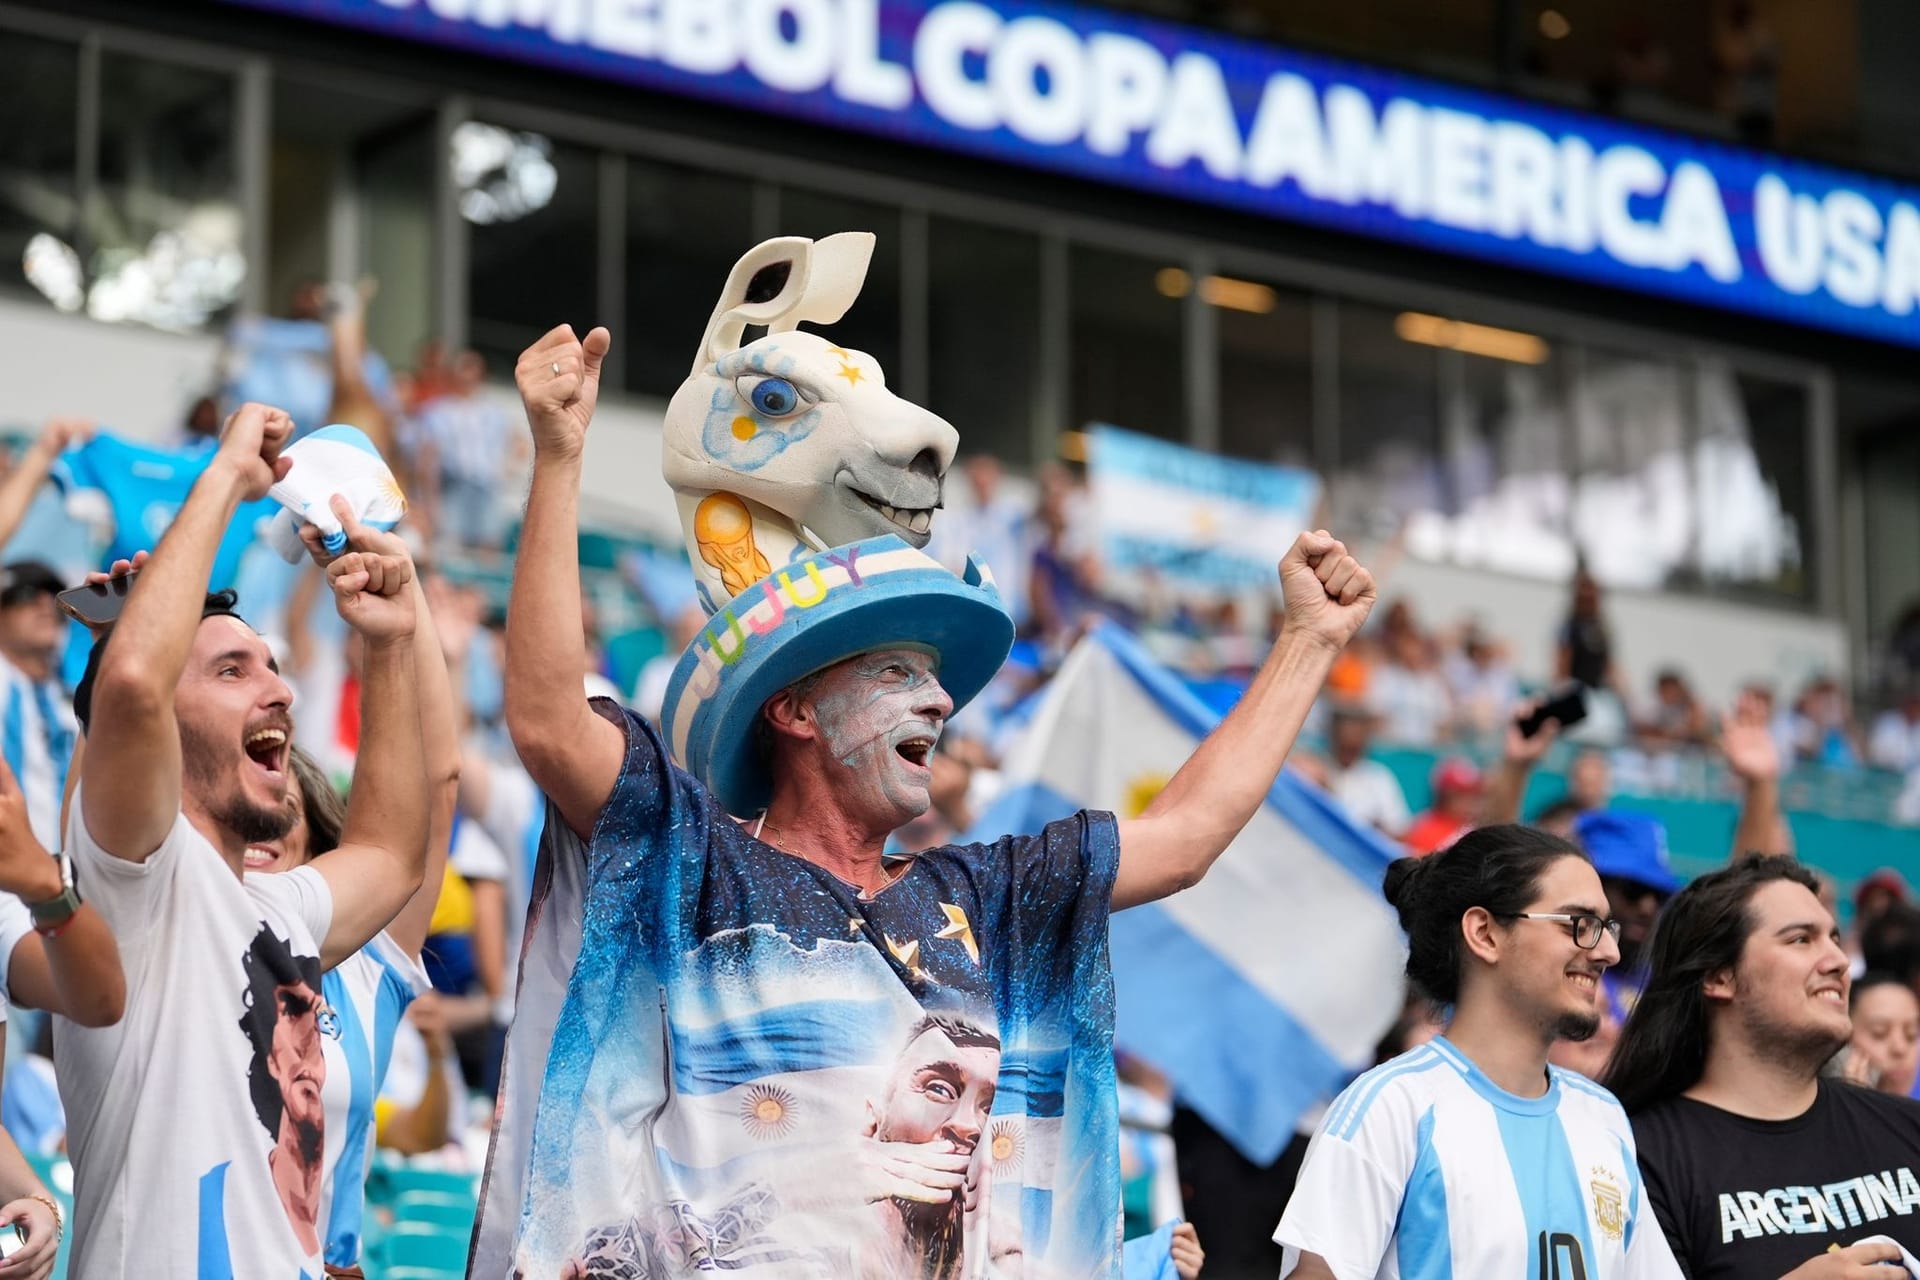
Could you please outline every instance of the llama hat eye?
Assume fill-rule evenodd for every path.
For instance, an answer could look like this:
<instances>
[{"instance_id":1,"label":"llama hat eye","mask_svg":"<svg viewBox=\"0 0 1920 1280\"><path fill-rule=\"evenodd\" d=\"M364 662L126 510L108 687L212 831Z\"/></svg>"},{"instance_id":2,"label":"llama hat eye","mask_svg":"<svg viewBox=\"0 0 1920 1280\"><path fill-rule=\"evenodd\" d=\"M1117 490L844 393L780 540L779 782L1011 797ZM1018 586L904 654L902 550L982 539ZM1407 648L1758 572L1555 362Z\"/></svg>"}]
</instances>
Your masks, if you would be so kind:
<instances>
[{"instance_id":1,"label":"llama hat eye","mask_svg":"<svg viewBox=\"0 0 1920 1280\"><path fill-rule=\"evenodd\" d=\"M755 411L764 417L774 419L787 418L811 406L811 400L790 381L778 376L750 374L736 378L736 386L740 394Z\"/></svg>"}]
</instances>

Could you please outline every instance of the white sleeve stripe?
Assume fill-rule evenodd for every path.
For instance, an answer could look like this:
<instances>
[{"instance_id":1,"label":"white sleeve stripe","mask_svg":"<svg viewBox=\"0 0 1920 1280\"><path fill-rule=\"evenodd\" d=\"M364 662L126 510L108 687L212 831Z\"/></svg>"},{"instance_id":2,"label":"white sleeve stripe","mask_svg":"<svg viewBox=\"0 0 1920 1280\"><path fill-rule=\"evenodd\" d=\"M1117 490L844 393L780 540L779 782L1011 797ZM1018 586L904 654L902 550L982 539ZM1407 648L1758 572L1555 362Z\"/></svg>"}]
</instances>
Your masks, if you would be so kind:
<instances>
[{"instance_id":1,"label":"white sleeve stripe","mask_svg":"<svg viewBox=\"0 0 1920 1280\"><path fill-rule=\"evenodd\" d=\"M1430 1045L1412 1050L1407 1054L1371 1068L1355 1079L1341 1095L1323 1122L1324 1131L1332 1134L1342 1127L1362 1093L1389 1074L1417 1059L1424 1060L1433 1056Z\"/></svg>"},{"instance_id":2,"label":"white sleeve stripe","mask_svg":"<svg viewBox=\"0 0 1920 1280\"><path fill-rule=\"evenodd\" d=\"M1374 1082L1364 1099L1360 1100L1352 1110L1351 1117L1342 1122L1344 1131L1335 1135L1345 1140L1351 1140L1357 1135L1366 1116L1386 1086L1403 1076L1417 1074L1450 1066L1440 1055L1431 1055L1418 1062L1405 1063L1398 1069L1384 1074Z\"/></svg>"}]
</instances>

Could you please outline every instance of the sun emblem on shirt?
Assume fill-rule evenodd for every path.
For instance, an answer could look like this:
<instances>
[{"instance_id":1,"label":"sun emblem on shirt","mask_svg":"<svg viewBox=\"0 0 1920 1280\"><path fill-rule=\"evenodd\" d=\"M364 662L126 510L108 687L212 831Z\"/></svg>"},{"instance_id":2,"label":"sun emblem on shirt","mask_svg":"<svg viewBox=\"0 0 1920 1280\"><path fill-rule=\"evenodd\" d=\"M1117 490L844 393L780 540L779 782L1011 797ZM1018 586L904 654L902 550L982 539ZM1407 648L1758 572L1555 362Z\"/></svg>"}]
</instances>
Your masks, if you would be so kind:
<instances>
[{"instance_id":1,"label":"sun emblem on shirt","mask_svg":"<svg viewBox=\"0 0 1920 1280\"><path fill-rule=\"evenodd\" d=\"M1012 1120L1002 1120L993 1125L990 1138L990 1153L996 1170L1017 1168L1021 1163L1024 1153L1024 1137L1020 1126Z\"/></svg>"},{"instance_id":2,"label":"sun emblem on shirt","mask_svg":"<svg viewBox=\"0 0 1920 1280\"><path fill-rule=\"evenodd\" d=\"M1595 1221L1607 1238L1617 1240L1622 1238L1625 1227L1625 1211L1622 1190L1612 1179L1612 1171L1596 1165L1591 1171L1595 1176L1589 1185L1592 1192Z\"/></svg>"},{"instance_id":3,"label":"sun emblem on shirt","mask_svg":"<svg viewBox=\"0 0 1920 1280\"><path fill-rule=\"evenodd\" d=\"M1158 772L1147 772L1132 779L1126 784L1123 811L1129 819L1139 818L1170 781L1170 775Z\"/></svg>"},{"instance_id":4,"label":"sun emblem on shirt","mask_svg":"<svg viewBox=\"0 0 1920 1280\"><path fill-rule=\"evenodd\" d=\"M758 1140L769 1141L786 1137L792 1132L797 1122L795 1115L795 1101L792 1093L775 1086L758 1084L749 1088L740 1105L740 1121L749 1135Z\"/></svg>"}]
</instances>

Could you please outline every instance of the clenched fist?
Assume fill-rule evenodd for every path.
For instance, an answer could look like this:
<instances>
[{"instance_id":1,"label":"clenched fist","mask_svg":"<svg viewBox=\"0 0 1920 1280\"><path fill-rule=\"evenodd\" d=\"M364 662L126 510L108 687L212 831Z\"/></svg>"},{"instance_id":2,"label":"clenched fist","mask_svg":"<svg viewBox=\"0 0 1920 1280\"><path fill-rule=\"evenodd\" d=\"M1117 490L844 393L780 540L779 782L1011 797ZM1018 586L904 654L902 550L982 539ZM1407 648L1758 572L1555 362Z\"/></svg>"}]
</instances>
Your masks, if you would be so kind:
<instances>
[{"instance_id":1,"label":"clenched fist","mask_svg":"<svg viewBox=\"0 0 1920 1280\"><path fill-rule=\"evenodd\" d=\"M1279 570L1284 598L1286 632L1312 637L1336 651L1344 646L1364 623L1377 597L1372 575L1326 530L1303 533L1280 561Z\"/></svg>"}]
</instances>

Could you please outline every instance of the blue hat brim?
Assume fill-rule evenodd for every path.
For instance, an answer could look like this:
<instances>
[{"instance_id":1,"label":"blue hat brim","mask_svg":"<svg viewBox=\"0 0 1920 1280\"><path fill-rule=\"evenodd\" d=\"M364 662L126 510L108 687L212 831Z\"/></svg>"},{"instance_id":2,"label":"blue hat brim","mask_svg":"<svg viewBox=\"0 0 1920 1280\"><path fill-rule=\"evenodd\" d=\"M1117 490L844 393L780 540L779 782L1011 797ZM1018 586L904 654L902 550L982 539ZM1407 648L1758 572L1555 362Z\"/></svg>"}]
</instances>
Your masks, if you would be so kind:
<instances>
[{"instance_id":1,"label":"blue hat brim","mask_svg":"<svg viewBox=\"0 0 1920 1280\"><path fill-rule=\"evenodd\" d=\"M677 763L705 784L726 811L744 816L766 808L773 783L758 747L760 714L767 700L798 680L860 653L892 647L920 647L937 655L939 680L957 711L978 694L1001 668L1013 642L1014 626L986 570L970 562L967 575L959 576L891 534L803 558L749 587L715 613L677 662L662 709L662 733ZM859 573L858 582L844 566L850 559ZM767 602L779 596L778 614ZM818 590L820 599L799 605Z\"/></svg>"}]
</instances>

